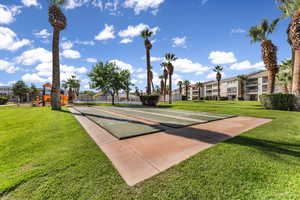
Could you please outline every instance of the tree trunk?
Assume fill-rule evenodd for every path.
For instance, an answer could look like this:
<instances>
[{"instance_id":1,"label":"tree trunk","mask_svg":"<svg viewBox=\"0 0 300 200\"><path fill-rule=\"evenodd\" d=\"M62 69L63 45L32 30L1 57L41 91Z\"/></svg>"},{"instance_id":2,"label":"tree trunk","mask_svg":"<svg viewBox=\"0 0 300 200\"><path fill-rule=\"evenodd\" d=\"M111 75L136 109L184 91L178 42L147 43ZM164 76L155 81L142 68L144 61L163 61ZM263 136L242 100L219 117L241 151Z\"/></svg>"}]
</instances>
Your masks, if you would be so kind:
<instances>
[{"instance_id":1,"label":"tree trunk","mask_svg":"<svg viewBox=\"0 0 300 200\"><path fill-rule=\"evenodd\" d=\"M218 93L217 100L220 101L220 81L219 80L217 81Z\"/></svg>"},{"instance_id":2,"label":"tree trunk","mask_svg":"<svg viewBox=\"0 0 300 200\"><path fill-rule=\"evenodd\" d=\"M129 100L129 91L126 91L126 98L128 102Z\"/></svg>"},{"instance_id":3,"label":"tree trunk","mask_svg":"<svg viewBox=\"0 0 300 200\"><path fill-rule=\"evenodd\" d=\"M295 96L300 96L300 48L298 51L296 48L295 53L295 59L293 73L293 79L292 94L297 95Z\"/></svg>"},{"instance_id":4,"label":"tree trunk","mask_svg":"<svg viewBox=\"0 0 300 200\"><path fill-rule=\"evenodd\" d=\"M244 100L244 92L245 94L244 89L244 82L242 80L241 85L241 99Z\"/></svg>"},{"instance_id":5,"label":"tree trunk","mask_svg":"<svg viewBox=\"0 0 300 200\"><path fill-rule=\"evenodd\" d=\"M53 110L61 110L60 99L60 72L59 53L59 34L60 32L55 27L53 33L52 53L52 77L52 93L51 91L52 97L51 101L52 109Z\"/></svg>"},{"instance_id":6,"label":"tree trunk","mask_svg":"<svg viewBox=\"0 0 300 200\"><path fill-rule=\"evenodd\" d=\"M188 101L188 86L186 86L185 90L186 88L186 101Z\"/></svg>"},{"instance_id":7,"label":"tree trunk","mask_svg":"<svg viewBox=\"0 0 300 200\"><path fill-rule=\"evenodd\" d=\"M111 93L112 97L112 105L115 105L115 93L113 92Z\"/></svg>"},{"instance_id":8,"label":"tree trunk","mask_svg":"<svg viewBox=\"0 0 300 200\"><path fill-rule=\"evenodd\" d=\"M172 75L169 75L169 104L172 104Z\"/></svg>"},{"instance_id":9,"label":"tree trunk","mask_svg":"<svg viewBox=\"0 0 300 200\"><path fill-rule=\"evenodd\" d=\"M198 99L200 102L200 88L198 88Z\"/></svg>"},{"instance_id":10,"label":"tree trunk","mask_svg":"<svg viewBox=\"0 0 300 200\"><path fill-rule=\"evenodd\" d=\"M267 70L268 76L268 89L267 87L268 94L273 94L274 92L275 84L276 72L273 70Z\"/></svg>"},{"instance_id":11,"label":"tree trunk","mask_svg":"<svg viewBox=\"0 0 300 200\"><path fill-rule=\"evenodd\" d=\"M285 84L282 86L283 94L288 94L289 93L288 88L286 84Z\"/></svg>"},{"instance_id":12,"label":"tree trunk","mask_svg":"<svg viewBox=\"0 0 300 200\"><path fill-rule=\"evenodd\" d=\"M146 52L147 66L147 94L150 95L151 93L151 88L150 73L151 68L150 55L150 49L148 48L146 48Z\"/></svg>"},{"instance_id":13,"label":"tree trunk","mask_svg":"<svg viewBox=\"0 0 300 200\"><path fill-rule=\"evenodd\" d=\"M164 102L166 102L166 98L167 86L167 79L165 79L164 86L164 92L163 90L164 94Z\"/></svg>"}]
</instances>

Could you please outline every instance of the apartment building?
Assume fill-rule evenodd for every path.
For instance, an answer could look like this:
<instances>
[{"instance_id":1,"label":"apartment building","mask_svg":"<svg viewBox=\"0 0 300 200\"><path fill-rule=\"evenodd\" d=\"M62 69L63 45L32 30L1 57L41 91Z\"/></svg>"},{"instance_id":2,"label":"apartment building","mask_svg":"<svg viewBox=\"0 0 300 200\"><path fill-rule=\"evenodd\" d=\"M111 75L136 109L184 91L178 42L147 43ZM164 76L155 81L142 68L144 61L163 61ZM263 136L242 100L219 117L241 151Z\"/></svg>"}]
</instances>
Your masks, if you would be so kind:
<instances>
[{"instance_id":1,"label":"apartment building","mask_svg":"<svg viewBox=\"0 0 300 200\"><path fill-rule=\"evenodd\" d=\"M0 86L0 96L12 96L13 94L12 88L9 86Z\"/></svg>"},{"instance_id":2,"label":"apartment building","mask_svg":"<svg viewBox=\"0 0 300 200\"><path fill-rule=\"evenodd\" d=\"M243 81L243 84L239 81L237 76L228 78L222 80L220 84L220 90L221 98L231 100L235 100L240 97L241 97L245 100L250 100L254 101L258 100L260 95L267 92L268 83L267 72L263 71L264 72L256 72L245 75L247 76L247 80ZM210 81L204 83L204 87L200 89L200 97L210 99L217 99L218 92L217 81ZM189 91L189 100L194 100L198 98L198 89L196 85L192 85ZM275 83L275 93L282 92L282 89L278 83ZM243 98L242 96L243 92Z\"/></svg>"}]
</instances>

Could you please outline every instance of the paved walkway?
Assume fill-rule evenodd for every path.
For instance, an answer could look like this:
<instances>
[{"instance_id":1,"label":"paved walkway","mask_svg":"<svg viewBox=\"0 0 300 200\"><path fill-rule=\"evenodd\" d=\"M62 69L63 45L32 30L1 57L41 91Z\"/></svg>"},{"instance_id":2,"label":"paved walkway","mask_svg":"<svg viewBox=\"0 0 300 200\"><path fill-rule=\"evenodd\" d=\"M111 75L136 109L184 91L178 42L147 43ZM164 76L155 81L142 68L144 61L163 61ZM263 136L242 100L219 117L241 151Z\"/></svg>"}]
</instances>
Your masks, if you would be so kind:
<instances>
[{"instance_id":1,"label":"paved walkway","mask_svg":"<svg viewBox=\"0 0 300 200\"><path fill-rule=\"evenodd\" d=\"M157 133L123 140L119 140L87 118L80 114L77 110L70 108L70 111L75 114L75 117L86 130L90 136L108 157L128 185L132 186L159 173L180 162L196 154L201 151L221 142L231 138L244 132L271 121L271 119L267 119L248 117L236 117L207 123L178 129L168 127L164 127L165 131ZM132 118L146 123L153 124L153 122L145 120L141 120L137 118Z\"/></svg>"}]
</instances>

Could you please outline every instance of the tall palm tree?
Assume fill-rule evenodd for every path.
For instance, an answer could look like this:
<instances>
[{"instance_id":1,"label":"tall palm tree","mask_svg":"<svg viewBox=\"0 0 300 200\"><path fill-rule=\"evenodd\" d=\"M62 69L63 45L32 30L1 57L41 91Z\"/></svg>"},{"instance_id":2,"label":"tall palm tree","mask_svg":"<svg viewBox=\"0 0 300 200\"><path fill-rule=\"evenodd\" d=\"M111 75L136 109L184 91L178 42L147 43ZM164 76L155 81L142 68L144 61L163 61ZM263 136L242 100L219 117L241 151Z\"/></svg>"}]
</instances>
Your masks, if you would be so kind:
<instances>
[{"instance_id":1,"label":"tall palm tree","mask_svg":"<svg viewBox=\"0 0 300 200\"><path fill-rule=\"evenodd\" d=\"M179 91L181 97L182 95L182 88L183 82L182 81L178 81L177 85L179 86Z\"/></svg>"},{"instance_id":2,"label":"tall palm tree","mask_svg":"<svg viewBox=\"0 0 300 200\"><path fill-rule=\"evenodd\" d=\"M288 28L288 40L294 51L293 50L294 55L292 56L293 70L292 91L292 93L296 95L298 98L300 95L300 1L292 0L276 0L281 3L279 7L281 10L283 14L282 18L289 17L291 17L291 22Z\"/></svg>"},{"instance_id":3,"label":"tall palm tree","mask_svg":"<svg viewBox=\"0 0 300 200\"><path fill-rule=\"evenodd\" d=\"M167 86L168 72L167 68L167 64L168 63L165 62L161 63L161 66L165 69L163 70L164 82L164 86L163 91L164 97L164 101L166 101Z\"/></svg>"},{"instance_id":4,"label":"tall palm tree","mask_svg":"<svg viewBox=\"0 0 300 200\"><path fill-rule=\"evenodd\" d=\"M280 19L276 19L270 23L269 24L268 20L264 19L261 24L258 25L250 28L249 33L249 37L253 38L252 39L251 41L252 43L257 42L261 42L262 54L262 58L264 62L266 68L268 72L268 93L271 94L274 92L275 82L276 73L278 72L277 59L277 48L268 37L275 29Z\"/></svg>"},{"instance_id":5,"label":"tall palm tree","mask_svg":"<svg viewBox=\"0 0 300 200\"><path fill-rule=\"evenodd\" d=\"M190 88L190 84L191 84L189 80L185 80L183 83L183 84L185 88L186 100L188 100L188 89Z\"/></svg>"},{"instance_id":6,"label":"tall palm tree","mask_svg":"<svg viewBox=\"0 0 300 200\"><path fill-rule=\"evenodd\" d=\"M214 67L213 71L216 72L216 77L218 88L218 93L217 100L219 101L221 96L220 93L220 82L222 78L222 76L221 72L223 71L223 67L219 65L215 67Z\"/></svg>"},{"instance_id":7,"label":"tall palm tree","mask_svg":"<svg viewBox=\"0 0 300 200\"><path fill-rule=\"evenodd\" d=\"M245 75L239 75L238 77L237 75L238 85L239 90L238 92L238 96L237 100L241 99L244 100L245 90L245 81L247 80L247 76Z\"/></svg>"},{"instance_id":8,"label":"tall palm tree","mask_svg":"<svg viewBox=\"0 0 300 200\"><path fill-rule=\"evenodd\" d=\"M160 84L160 94L164 94L165 83L164 82L164 76L162 75L160 76L159 77L160 81L161 79Z\"/></svg>"},{"instance_id":9,"label":"tall palm tree","mask_svg":"<svg viewBox=\"0 0 300 200\"><path fill-rule=\"evenodd\" d=\"M196 86L198 90L198 99L200 102L201 94L201 88L205 85L203 83L199 82L198 83L197 81Z\"/></svg>"},{"instance_id":10,"label":"tall palm tree","mask_svg":"<svg viewBox=\"0 0 300 200\"><path fill-rule=\"evenodd\" d=\"M279 73L277 75L277 79L282 87L284 93L287 94L292 92L292 86L291 88L292 82L292 61L290 60L284 60L280 66L279 71Z\"/></svg>"},{"instance_id":11,"label":"tall palm tree","mask_svg":"<svg viewBox=\"0 0 300 200\"><path fill-rule=\"evenodd\" d=\"M167 62L167 69L169 77L169 104L173 103L172 102L172 77L174 70L174 65L173 67L172 62L177 60L176 56L174 54L168 53L166 54L165 55L165 59Z\"/></svg>"},{"instance_id":12,"label":"tall palm tree","mask_svg":"<svg viewBox=\"0 0 300 200\"><path fill-rule=\"evenodd\" d=\"M147 94L150 95L151 93L151 82L150 78L151 74L151 62L150 51L152 47L152 45L149 39L153 34L152 30L146 29L141 32L141 37L144 38L144 44L146 49L146 53L147 69Z\"/></svg>"},{"instance_id":13,"label":"tall palm tree","mask_svg":"<svg viewBox=\"0 0 300 200\"><path fill-rule=\"evenodd\" d=\"M51 94L52 98L51 101L51 105L53 110L59 110L61 109L60 100L60 72L59 51L59 43L60 31L61 31L66 28L67 24L67 20L60 8L60 6L64 4L66 0L48 0L49 4L48 12L49 18L49 22L53 28L53 32L52 51L52 87Z\"/></svg>"}]
</instances>

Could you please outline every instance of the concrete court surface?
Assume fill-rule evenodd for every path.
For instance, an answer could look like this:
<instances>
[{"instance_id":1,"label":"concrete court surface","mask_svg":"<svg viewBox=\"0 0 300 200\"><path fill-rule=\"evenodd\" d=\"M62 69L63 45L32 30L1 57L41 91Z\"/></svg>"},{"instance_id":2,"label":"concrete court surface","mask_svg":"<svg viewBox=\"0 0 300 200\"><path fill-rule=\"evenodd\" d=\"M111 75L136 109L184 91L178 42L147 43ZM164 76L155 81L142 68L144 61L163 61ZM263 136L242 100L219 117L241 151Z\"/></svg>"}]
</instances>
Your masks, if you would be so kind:
<instances>
[{"instance_id":1,"label":"concrete court surface","mask_svg":"<svg viewBox=\"0 0 300 200\"><path fill-rule=\"evenodd\" d=\"M119 140L95 123L79 113L76 109L69 108L79 122L85 129L90 136L111 161L114 166L128 185L132 186L161 172L209 147L238 135L242 133L271 121L271 119L267 119L250 117L235 117L182 128L178 128L164 127L164 131L152 134L127 139L123 140ZM153 125L154 123L150 121L140 120L144 123ZM139 120L136 117L132 120Z\"/></svg>"}]
</instances>

